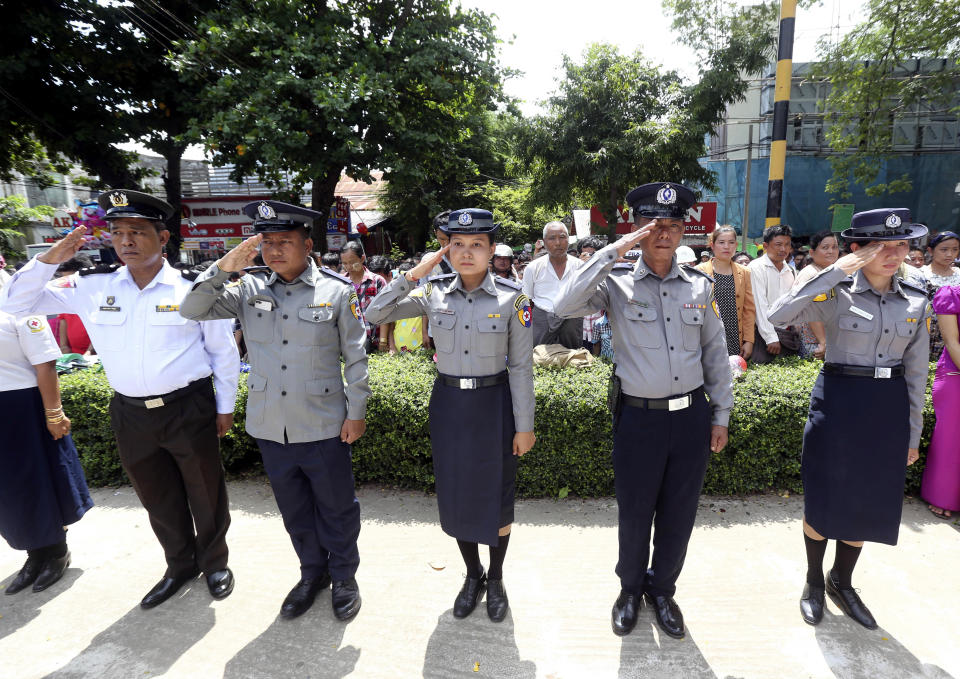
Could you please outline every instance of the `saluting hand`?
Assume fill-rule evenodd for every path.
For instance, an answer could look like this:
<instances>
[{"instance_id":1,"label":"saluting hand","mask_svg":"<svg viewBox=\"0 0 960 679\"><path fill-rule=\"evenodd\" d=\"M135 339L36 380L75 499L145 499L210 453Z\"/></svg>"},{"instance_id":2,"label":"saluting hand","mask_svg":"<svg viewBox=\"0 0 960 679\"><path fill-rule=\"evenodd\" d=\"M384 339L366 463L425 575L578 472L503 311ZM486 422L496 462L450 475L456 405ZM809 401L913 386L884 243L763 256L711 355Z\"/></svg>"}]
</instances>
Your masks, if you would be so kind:
<instances>
[{"instance_id":1,"label":"saluting hand","mask_svg":"<svg viewBox=\"0 0 960 679\"><path fill-rule=\"evenodd\" d=\"M423 257L418 265L414 267L407 272L408 280L418 280L423 278L430 274L439 263L450 248L449 242L448 244L435 253L428 256Z\"/></svg>"},{"instance_id":2,"label":"saluting hand","mask_svg":"<svg viewBox=\"0 0 960 679\"><path fill-rule=\"evenodd\" d=\"M656 220L651 220L641 228L622 237L615 242L619 257L623 257L640 241L647 237L656 224Z\"/></svg>"},{"instance_id":3,"label":"saluting hand","mask_svg":"<svg viewBox=\"0 0 960 679\"><path fill-rule=\"evenodd\" d=\"M728 429L726 426L716 425L712 425L711 430L711 439L710 448L712 453L717 453L723 450L728 441Z\"/></svg>"},{"instance_id":4,"label":"saluting hand","mask_svg":"<svg viewBox=\"0 0 960 679\"><path fill-rule=\"evenodd\" d=\"M885 245L877 240L864 247L861 247L854 251L842 257L834 265L849 276L865 266L874 259L882 250Z\"/></svg>"},{"instance_id":5,"label":"saluting hand","mask_svg":"<svg viewBox=\"0 0 960 679\"><path fill-rule=\"evenodd\" d=\"M49 264L61 264L71 259L80 250L84 243L83 237L86 233L86 226L79 226L74 229L65 237L56 243L48 250L37 257L39 261Z\"/></svg>"},{"instance_id":6,"label":"saluting hand","mask_svg":"<svg viewBox=\"0 0 960 679\"><path fill-rule=\"evenodd\" d=\"M516 432L513 439L513 454L517 456L522 456L532 448L536 441L535 433L531 432Z\"/></svg>"},{"instance_id":7,"label":"saluting hand","mask_svg":"<svg viewBox=\"0 0 960 679\"><path fill-rule=\"evenodd\" d=\"M251 265L258 252L257 248L262 240L262 234L258 234L247 239L225 254L216 264L221 271L228 272L237 272Z\"/></svg>"}]
</instances>

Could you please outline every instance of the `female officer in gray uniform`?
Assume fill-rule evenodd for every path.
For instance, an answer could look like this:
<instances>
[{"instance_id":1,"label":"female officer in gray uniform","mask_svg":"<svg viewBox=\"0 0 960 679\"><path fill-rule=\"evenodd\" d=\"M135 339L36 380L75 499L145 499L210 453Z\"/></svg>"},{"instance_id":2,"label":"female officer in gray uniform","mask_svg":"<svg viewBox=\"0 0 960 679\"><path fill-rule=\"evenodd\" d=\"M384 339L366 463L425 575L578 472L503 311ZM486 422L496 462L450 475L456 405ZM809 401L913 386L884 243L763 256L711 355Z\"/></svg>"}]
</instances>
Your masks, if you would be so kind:
<instances>
[{"instance_id":1,"label":"female officer in gray uniform","mask_svg":"<svg viewBox=\"0 0 960 679\"><path fill-rule=\"evenodd\" d=\"M774 303L769 320L783 326L800 321L824 321L827 334L826 362L813 388L808 420L803 434L802 473L805 495L803 527L808 563L807 577L800 604L803 619L814 626L822 620L825 589L845 613L870 630L878 625L851 585L852 574L864 540L896 545L901 515L906 466L917 460L922 427L922 411L928 371L928 303L924 290L895 276L909 249L909 241L926 235L926 226L911 223L910 210L898 208L859 212L841 236L851 242L852 251L806 284L792 290ZM835 562L825 582L822 564L828 538L837 540ZM884 419L872 428L850 427L865 412L884 413Z\"/></svg>"},{"instance_id":2,"label":"female officer in gray uniform","mask_svg":"<svg viewBox=\"0 0 960 679\"><path fill-rule=\"evenodd\" d=\"M439 372L430 400L430 426L439 513L443 531L456 538L467 568L467 577L454 605L454 617L463 618L472 612L486 588L488 617L495 622L503 621L509 605L502 581L502 568L514 515L514 497L517 457L529 451L535 442L531 319L530 303L516 283L487 273L497 226L487 210L465 209L452 212L443 230L450 236L450 243L380 291L365 312L369 322L379 324L423 314L429 315ZM410 295L418 279L428 275L446 254L456 272L429 278L427 284ZM478 543L490 545L490 569L486 575L480 563Z\"/></svg>"}]
</instances>

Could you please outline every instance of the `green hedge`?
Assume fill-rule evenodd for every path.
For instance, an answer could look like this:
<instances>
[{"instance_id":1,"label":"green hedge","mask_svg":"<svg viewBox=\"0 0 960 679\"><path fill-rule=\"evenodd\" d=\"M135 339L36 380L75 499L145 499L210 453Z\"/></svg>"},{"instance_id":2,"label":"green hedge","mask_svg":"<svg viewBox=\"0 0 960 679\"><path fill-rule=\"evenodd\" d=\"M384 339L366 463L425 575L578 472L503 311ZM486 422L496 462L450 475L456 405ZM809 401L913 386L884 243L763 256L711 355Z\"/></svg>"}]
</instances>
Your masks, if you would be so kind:
<instances>
[{"instance_id":1,"label":"green hedge","mask_svg":"<svg viewBox=\"0 0 960 679\"><path fill-rule=\"evenodd\" d=\"M794 358L773 365L753 366L735 385L735 406L730 424L730 442L725 450L713 456L706 475L705 492L715 494L744 494L775 489L801 493L800 454L809 395L820 364ZM585 370L535 368L536 428L537 444L519 463L518 493L530 497L567 495L592 496L613 495L613 474L610 458L612 442L610 418L605 403L610 364L600 361ZM427 353L395 356L373 355L368 363L373 394L368 405L366 434L354 445L354 468L357 482L378 482L404 488L430 490L433 484L427 408L436 367ZM63 404L73 423L74 437L89 482L94 486L126 482L111 434L107 406L111 393L102 372L80 372L62 377ZM245 376L241 376L234 427L221 443L225 468L232 474L263 471L254 441L243 430L246 397ZM934 418L928 390L920 460L907 470L907 492L917 493Z\"/></svg>"}]
</instances>

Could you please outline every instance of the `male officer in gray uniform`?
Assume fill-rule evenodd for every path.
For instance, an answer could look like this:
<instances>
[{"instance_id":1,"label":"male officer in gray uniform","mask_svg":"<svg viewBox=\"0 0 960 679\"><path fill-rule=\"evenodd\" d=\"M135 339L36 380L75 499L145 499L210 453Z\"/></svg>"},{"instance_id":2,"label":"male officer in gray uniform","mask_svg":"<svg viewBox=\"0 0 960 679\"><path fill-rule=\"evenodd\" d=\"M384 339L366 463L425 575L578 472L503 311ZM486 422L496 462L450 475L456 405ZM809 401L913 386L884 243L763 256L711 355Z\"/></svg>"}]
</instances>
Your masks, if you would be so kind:
<instances>
[{"instance_id":1,"label":"male officer in gray uniform","mask_svg":"<svg viewBox=\"0 0 960 679\"><path fill-rule=\"evenodd\" d=\"M733 400L724 329L712 300L712 279L694 268L678 265L674 253L683 235L683 219L696 197L687 187L672 183L655 183L636 188L626 197L633 210L637 231L600 250L575 273L556 303L556 314L568 317L584 316L605 308L610 320L617 363L612 385L614 426L613 460L619 515L619 559L616 571L623 587L611 613L614 633L625 636L635 627L641 595L654 607L659 626L669 635L680 639L685 633L682 614L673 597L695 519L709 453L721 451L727 440L727 425ZM638 243L642 245L642 258L636 263L615 263ZM654 527L652 564L649 552L651 523Z\"/></svg>"},{"instance_id":2,"label":"male officer in gray uniform","mask_svg":"<svg viewBox=\"0 0 960 679\"><path fill-rule=\"evenodd\" d=\"M301 563L301 579L282 603L281 617L294 618L308 610L318 593L333 582L332 603L336 617L347 621L359 611L361 601L355 575L359 562L357 543L360 527L360 510L354 491L350 444L364 434L366 401L369 396L365 332L356 294L348 279L326 269L318 269L311 258L312 244L304 222L323 216L318 212L274 201L256 201L245 206L244 212L254 220L255 235L235 248L204 273L181 304L180 313L190 319L239 318L252 365L248 380L247 431L256 439L283 519ZM259 246L266 267L256 268L232 284L228 277L252 262ZM340 358L344 361L342 378Z\"/></svg>"}]
</instances>

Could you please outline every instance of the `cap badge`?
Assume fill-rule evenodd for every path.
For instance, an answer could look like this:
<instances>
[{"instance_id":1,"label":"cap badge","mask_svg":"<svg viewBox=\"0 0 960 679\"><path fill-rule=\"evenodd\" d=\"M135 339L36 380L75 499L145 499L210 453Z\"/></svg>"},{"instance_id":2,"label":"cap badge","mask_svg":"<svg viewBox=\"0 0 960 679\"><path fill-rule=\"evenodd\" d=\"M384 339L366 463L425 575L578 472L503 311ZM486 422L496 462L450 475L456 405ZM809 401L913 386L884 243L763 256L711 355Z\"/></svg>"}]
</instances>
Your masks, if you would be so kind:
<instances>
[{"instance_id":1,"label":"cap badge","mask_svg":"<svg viewBox=\"0 0 960 679\"><path fill-rule=\"evenodd\" d=\"M676 203L676 191L667 185L665 185L657 192L657 200L659 204L666 205L670 205Z\"/></svg>"},{"instance_id":2,"label":"cap badge","mask_svg":"<svg viewBox=\"0 0 960 679\"><path fill-rule=\"evenodd\" d=\"M901 218L897 214L893 213L888 215L884 222L887 227L892 229L901 226L902 222Z\"/></svg>"},{"instance_id":3,"label":"cap badge","mask_svg":"<svg viewBox=\"0 0 960 679\"><path fill-rule=\"evenodd\" d=\"M262 219L274 219L278 216L274 208L265 202L261 202L257 208L258 213Z\"/></svg>"},{"instance_id":4,"label":"cap badge","mask_svg":"<svg viewBox=\"0 0 960 679\"><path fill-rule=\"evenodd\" d=\"M473 218L471 214L467 212L464 212L459 215L458 219L458 223L462 226L470 226L473 222Z\"/></svg>"},{"instance_id":5,"label":"cap badge","mask_svg":"<svg viewBox=\"0 0 960 679\"><path fill-rule=\"evenodd\" d=\"M125 193L121 192L113 192L109 197L111 203L113 207L117 208L121 207L125 207L129 205L127 197Z\"/></svg>"}]
</instances>

